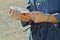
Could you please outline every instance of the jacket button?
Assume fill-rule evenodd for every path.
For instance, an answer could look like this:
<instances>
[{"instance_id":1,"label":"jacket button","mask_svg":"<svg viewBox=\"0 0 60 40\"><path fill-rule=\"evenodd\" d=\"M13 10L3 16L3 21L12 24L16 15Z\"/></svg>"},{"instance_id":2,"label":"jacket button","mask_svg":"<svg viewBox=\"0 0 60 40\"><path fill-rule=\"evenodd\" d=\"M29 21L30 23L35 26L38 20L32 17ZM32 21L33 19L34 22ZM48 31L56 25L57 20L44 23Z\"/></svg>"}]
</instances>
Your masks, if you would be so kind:
<instances>
[{"instance_id":1,"label":"jacket button","mask_svg":"<svg viewBox=\"0 0 60 40\"><path fill-rule=\"evenodd\" d=\"M40 4L41 3L37 3L38 7Z\"/></svg>"}]
</instances>

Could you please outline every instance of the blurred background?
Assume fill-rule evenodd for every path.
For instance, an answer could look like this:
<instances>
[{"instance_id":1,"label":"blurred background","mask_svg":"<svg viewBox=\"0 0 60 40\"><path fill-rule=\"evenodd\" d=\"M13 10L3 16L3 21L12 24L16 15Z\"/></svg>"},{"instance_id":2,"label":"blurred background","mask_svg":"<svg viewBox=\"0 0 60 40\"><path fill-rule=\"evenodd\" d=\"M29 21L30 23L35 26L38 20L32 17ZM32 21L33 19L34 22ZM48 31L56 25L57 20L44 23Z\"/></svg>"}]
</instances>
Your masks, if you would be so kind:
<instances>
[{"instance_id":1,"label":"blurred background","mask_svg":"<svg viewBox=\"0 0 60 40\"><path fill-rule=\"evenodd\" d=\"M20 22L20 20L17 20L11 17L8 12L10 6L12 5L20 7L25 7L26 3L26 0L0 0L0 40L28 40L27 37L28 39L27 32L23 32L23 28Z\"/></svg>"}]
</instances>

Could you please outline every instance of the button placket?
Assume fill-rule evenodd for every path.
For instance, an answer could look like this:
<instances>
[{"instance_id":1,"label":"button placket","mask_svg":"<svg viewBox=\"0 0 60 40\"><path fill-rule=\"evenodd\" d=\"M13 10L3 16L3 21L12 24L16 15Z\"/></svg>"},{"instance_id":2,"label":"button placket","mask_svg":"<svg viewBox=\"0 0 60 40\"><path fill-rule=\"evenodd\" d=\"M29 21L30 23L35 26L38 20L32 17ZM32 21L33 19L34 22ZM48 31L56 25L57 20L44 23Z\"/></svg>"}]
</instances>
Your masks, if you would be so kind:
<instances>
[{"instance_id":1,"label":"button placket","mask_svg":"<svg viewBox=\"0 0 60 40\"><path fill-rule=\"evenodd\" d=\"M40 4L41 6L41 3L37 1L36 4L37 9L39 6Z\"/></svg>"},{"instance_id":2,"label":"button placket","mask_svg":"<svg viewBox=\"0 0 60 40\"><path fill-rule=\"evenodd\" d=\"M36 3L36 7L38 11L39 6L41 9L39 10L42 10L42 7L45 1L46 0L37 0Z\"/></svg>"}]
</instances>

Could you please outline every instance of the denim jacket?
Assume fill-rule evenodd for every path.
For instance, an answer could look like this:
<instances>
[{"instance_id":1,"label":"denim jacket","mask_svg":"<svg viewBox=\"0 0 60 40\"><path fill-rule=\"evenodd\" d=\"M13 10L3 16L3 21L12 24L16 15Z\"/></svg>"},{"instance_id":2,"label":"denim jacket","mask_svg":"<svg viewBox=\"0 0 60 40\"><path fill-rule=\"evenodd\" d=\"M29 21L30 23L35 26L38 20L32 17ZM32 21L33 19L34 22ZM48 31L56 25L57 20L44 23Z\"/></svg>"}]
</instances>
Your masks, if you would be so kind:
<instances>
[{"instance_id":1,"label":"denim jacket","mask_svg":"<svg viewBox=\"0 0 60 40\"><path fill-rule=\"evenodd\" d=\"M46 14L54 14L55 16L58 20L60 23L60 0L27 0L27 3L26 8L30 10L31 11L38 11L42 12ZM29 21L28 23L21 21L23 22L21 22L23 26L29 25ZM33 24L32 22L31 24Z\"/></svg>"}]
</instances>

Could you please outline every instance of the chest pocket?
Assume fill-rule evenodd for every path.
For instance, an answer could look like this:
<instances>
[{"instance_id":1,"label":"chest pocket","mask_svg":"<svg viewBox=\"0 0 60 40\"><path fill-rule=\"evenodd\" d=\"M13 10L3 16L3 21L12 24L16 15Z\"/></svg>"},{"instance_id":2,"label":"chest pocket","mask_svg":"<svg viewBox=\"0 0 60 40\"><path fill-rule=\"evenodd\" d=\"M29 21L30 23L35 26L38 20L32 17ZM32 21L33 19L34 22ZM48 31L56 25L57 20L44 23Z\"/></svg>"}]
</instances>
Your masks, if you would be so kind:
<instances>
[{"instance_id":1,"label":"chest pocket","mask_svg":"<svg viewBox=\"0 0 60 40\"><path fill-rule=\"evenodd\" d=\"M49 0L48 3L48 12L50 13L51 11L51 13L55 11L60 10L59 4L60 6L59 1L60 0Z\"/></svg>"}]
</instances>

